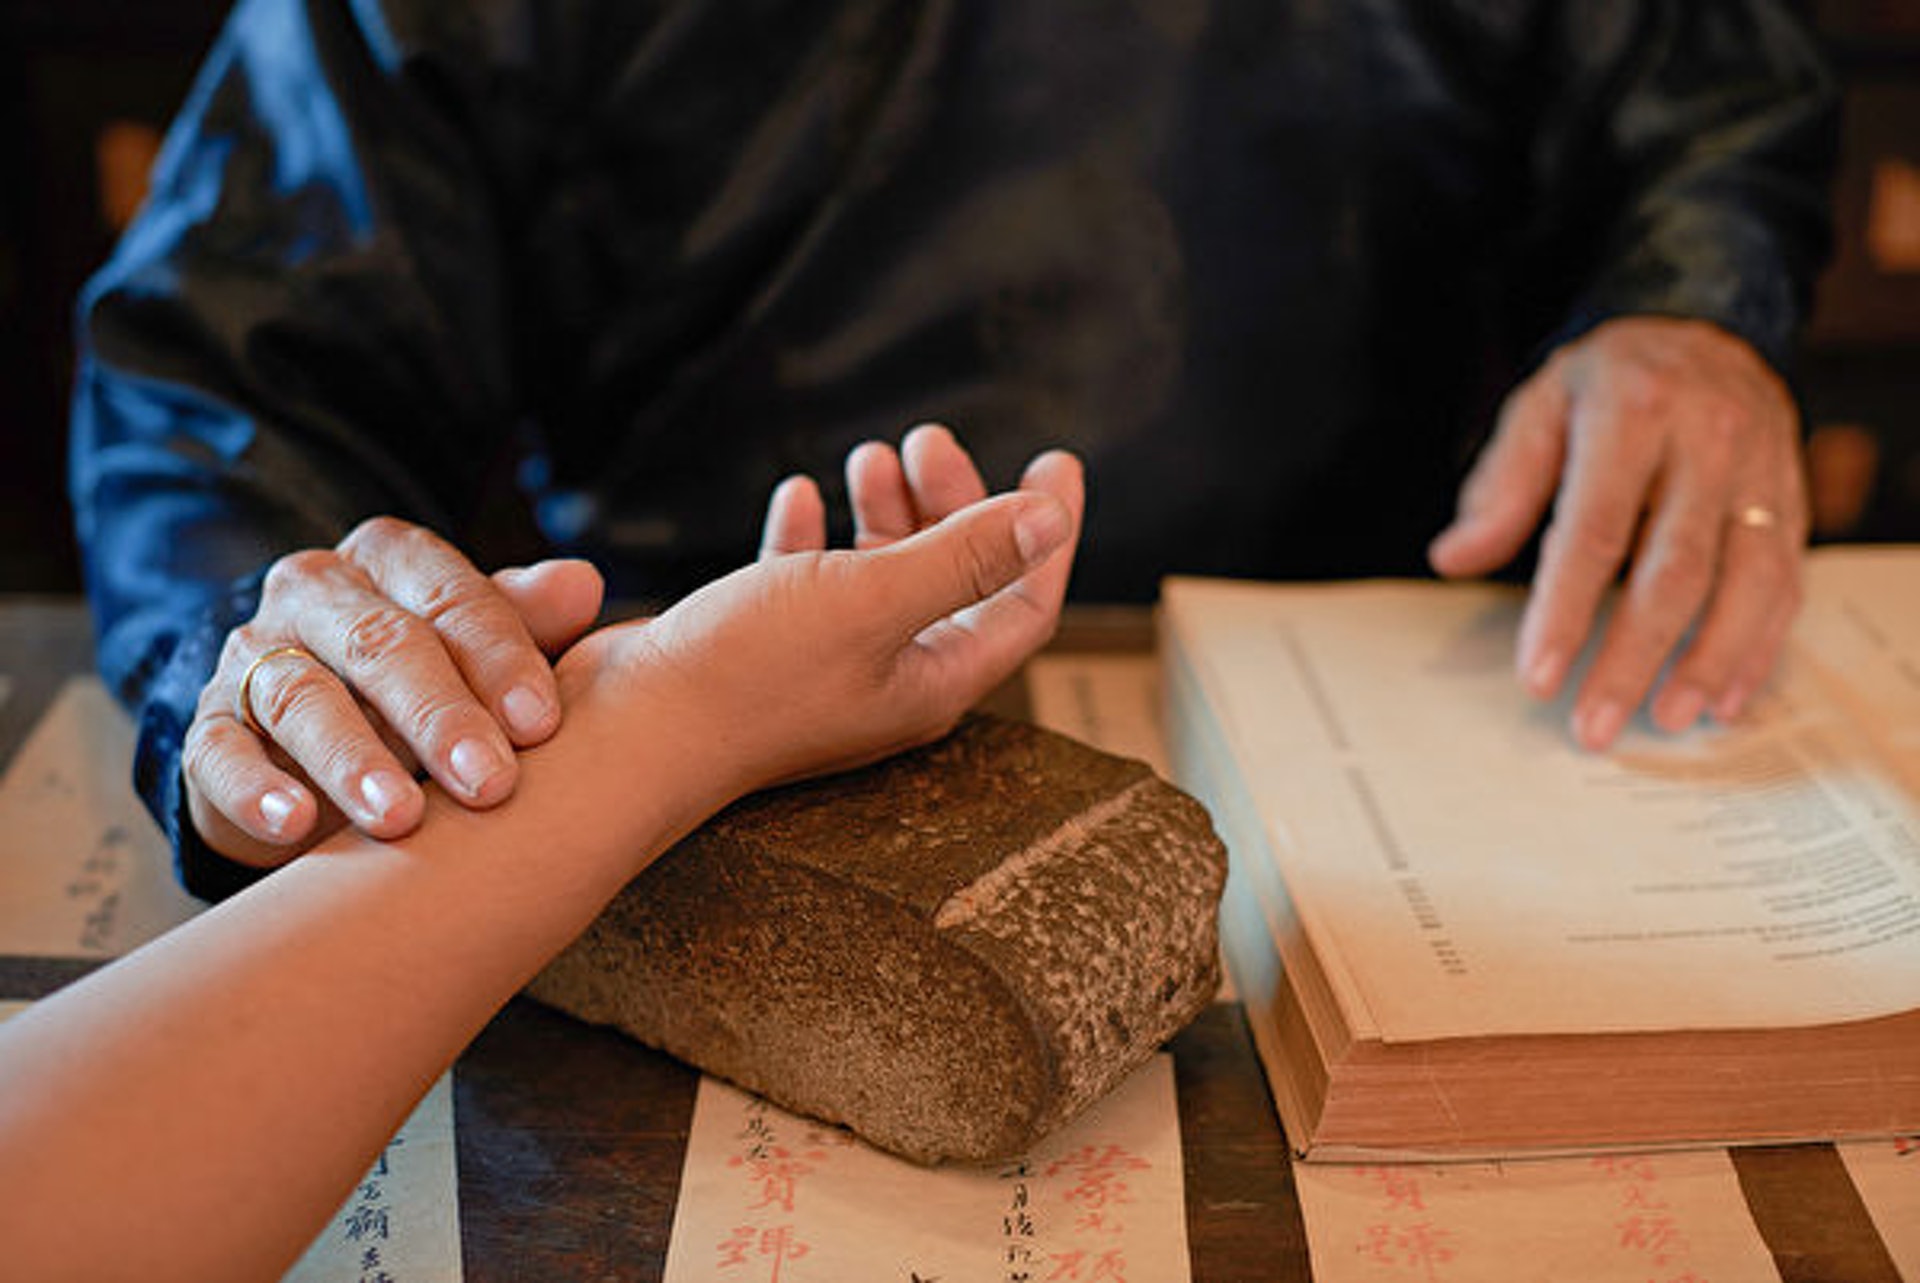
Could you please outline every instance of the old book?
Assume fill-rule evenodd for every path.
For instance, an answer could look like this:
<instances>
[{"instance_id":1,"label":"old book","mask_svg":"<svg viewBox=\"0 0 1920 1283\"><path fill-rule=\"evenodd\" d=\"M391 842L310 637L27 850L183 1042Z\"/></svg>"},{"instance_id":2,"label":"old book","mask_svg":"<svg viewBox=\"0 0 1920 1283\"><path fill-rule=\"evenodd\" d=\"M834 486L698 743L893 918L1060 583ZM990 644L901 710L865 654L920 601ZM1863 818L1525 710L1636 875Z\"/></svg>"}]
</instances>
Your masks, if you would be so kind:
<instances>
[{"instance_id":1,"label":"old book","mask_svg":"<svg viewBox=\"0 0 1920 1283\"><path fill-rule=\"evenodd\" d=\"M1203 1008L1219 985L1217 914L1226 856L1202 808L1144 766L1025 724L981 715L938 743L861 770L756 795L725 811L650 867L531 986L532 995L588 1021L608 1024L798 1112L846 1125L876 1145L919 1162L993 1160L1016 1155L1106 1093Z\"/></svg>"},{"instance_id":2,"label":"old book","mask_svg":"<svg viewBox=\"0 0 1920 1283\"><path fill-rule=\"evenodd\" d=\"M1780 671L1744 720L1672 737L1636 724L1609 754L1582 753L1565 732L1568 704L1534 705L1511 676L1519 591L1495 586L1382 582L1305 586L1171 580L1163 593L1161 648L1174 776L1209 804L1232 853L1222 941L1292 1144L1307 1157L1459 1157L1892 1134L1920 1129L1920 549L1821 550L1810 558L1807 603Z\"/></svg>"}]
</instances>

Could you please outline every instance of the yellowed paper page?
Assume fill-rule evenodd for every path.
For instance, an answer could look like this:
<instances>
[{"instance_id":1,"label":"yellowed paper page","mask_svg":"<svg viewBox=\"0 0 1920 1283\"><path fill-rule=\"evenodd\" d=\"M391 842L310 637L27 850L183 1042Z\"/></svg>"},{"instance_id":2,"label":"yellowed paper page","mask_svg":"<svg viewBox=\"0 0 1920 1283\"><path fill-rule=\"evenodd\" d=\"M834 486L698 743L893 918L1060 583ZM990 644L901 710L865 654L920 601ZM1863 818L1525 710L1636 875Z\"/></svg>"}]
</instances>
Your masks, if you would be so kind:
<instances>
[{"instance_id":1,"label":"yellowed paper page","mask_svg":"<svg viewBox=\"0 0 1920 1283\"><path fill-rule=\"evenodd\" d=\"M1163 778L1172 779L1162 727L1158 661L1151 653L1108 655L1041 655L1027 666L1027 683L1034 721L1041 726L1073 737L1109 753L1145 761Z\"/></svg>"},{"instance_id":2,"label":"yellowed paper page","mask_svg":"<svg viewBox=\"0 0 1920 1283\"><path fill-rule=\"evenodd\" d=\"M192 916L203 906L180 888L172 873L169 848L132 791L130 780L134 733L128 718L94 677L70 681L16 755L0 783L0 830L7 834L5 859L0 859L0 953L34 956L114 956L125 952Z\"/></svg>"},{"instance_id":3,"label":"yellowed paper page","mask_svg":"<svg viewBox=\"0 0 1920 1283\"><path fill-rule=\"evenodd\" d=\"M1755 1283L1780 1277L1751 1219L1731 1163L1723 1151L1504 1163L1363 1166L1295 1163L1294 1173L1308 1232L1314 1283L1551 1283L1576 1279L1586 1283Z\"/></svg>"},{"instance_id":4,"label":"yellowed paper page","mask_svg":"<svg viewBox=\"0 0 1920 1283\"><path fill-rule=\"evenodd\" d=\"M1159 1054L1077 1121L1018 1160L986 1168L920 1168L874 1150L843 1132L800 1119L710 1078L700 1084L664 1276L666 1283L836 1283L867 1279L955 1283L1096 1279L1117 1283L1182 1283L1189 1278L1182 1172L1171 1060Z\"/></svg>"},{"instance_id":5,"label":"yellowed paper page","mask_svg":"<svg viewBox=\"0 0 1920 1283\"><path fill-rule=\"evenodd\" d=\"M452 1079L450 1072L434 1085L324 1231L285 1278L287 1283L458 1283L462 1276L458 1210Z\"/></svg>"},{"instance_id":6,"label":"yellowed paper page","mask_svg":"<svg viewBox=\"0 0 1920 1283\"><path fill-rule=\"evenodd\" d=\"M1920 796L1920 552L1910 547L1825 548L1811 558L1813 606L1803 613L1796 632L1800 650L1828 694L1862 725L1876 748L1900 776L1910 796Z\"/></svg>"},{"instance_id":7,"label":"yellowed paper page","mask_svg":"<svg viewBox=\"0 0 1920 1283\"><path fill-rule=\"evenodd\" d=\"M1670 738L1636 725L1610 755L1584 754L1567 736L1565 706L1537 707L1517 688L1510 655L1521 598L1497 587L1370 584L1286 588L1176 580L1165 594L1172 631L1243 769L1276 870L1245 881L1260 893L1285 957L1285 924L1296 916L1360 1032L1390 1041L1479 1035L1819 1023L1900 1012L1920 1000L1920 810L1826 693L1826 678L1797 650L1747 723ZM1808 612L1835 608L1815 577ZM1920 655L1920 636L1900 644Z\"/></svg>"},{"instance_id":8,"label":"yellowed paper page","mask_svg":"<svg viewBox=\"0 0 1920 1283\"><path fill-rule=\"evenodd\" d=\"M1889 1139L1841 1143L1836 1146L1852 1181L1897 1269L1910 1283L1920 1283L1920 1135Z\"/></svg>"}]
</instances>

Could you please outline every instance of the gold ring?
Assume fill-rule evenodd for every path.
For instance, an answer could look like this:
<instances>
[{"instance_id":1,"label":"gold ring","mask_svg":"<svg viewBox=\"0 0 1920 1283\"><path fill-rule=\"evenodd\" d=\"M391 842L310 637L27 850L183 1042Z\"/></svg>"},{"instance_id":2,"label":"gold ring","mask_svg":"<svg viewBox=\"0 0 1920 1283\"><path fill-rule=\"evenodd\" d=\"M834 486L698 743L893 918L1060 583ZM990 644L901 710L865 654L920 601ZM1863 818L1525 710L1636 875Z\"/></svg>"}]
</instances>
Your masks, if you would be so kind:
<instances>
[{"instance_id":1,"label":"gold ring","mask_svg":"<svg viewBox=\"0 0 1920 1283\"><path fill-rule=\"evenodd\" d=\"M1748 504L1737 509L1733 515L1733 521L1737 526L1748 529L1761 530L1771 529L1779 525L1779 515L1773 508L1759 504Z\"/></svg>"},{"instance_id":2,"label":"gold ring","mask_svg":"<svg viewBox=\"0 0 1920 1283\"><path fill-rule=\"evenodd\" d=\"M318 663L317 657L305 648L294 644L285 644L268 649L254 658L247 668L239 685L236 697L236 714L245 726L257 736L263 739L271 739L270 734L255 716L251 700L251 688L256 674L267 661L284 656L297 656Z\"/></svg>"}]
</instances>

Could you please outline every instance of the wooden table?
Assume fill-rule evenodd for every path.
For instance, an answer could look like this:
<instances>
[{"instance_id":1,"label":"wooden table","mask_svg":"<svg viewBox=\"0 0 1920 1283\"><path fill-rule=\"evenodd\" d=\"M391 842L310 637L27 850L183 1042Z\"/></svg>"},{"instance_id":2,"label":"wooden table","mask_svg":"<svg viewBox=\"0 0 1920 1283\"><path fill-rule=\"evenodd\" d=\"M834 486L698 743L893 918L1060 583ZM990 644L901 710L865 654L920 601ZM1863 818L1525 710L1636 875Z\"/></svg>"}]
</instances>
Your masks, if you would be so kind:
<instances>
[{"instance_id":1,"label":"wooden table","mask_svg":"<svg viewBox=\"0 0 1920 1283\"><path fill-rule=\"evenodd\" d=\"M697 1079L687 1067L604 1029L589 1027L526 999L505 1006L458 1062L454 1079L465 1277L478 1283L539 1279L655 1280L661 1276ZM1187 1187L1187 1221L1195 1283L1302 1283L1310 1277L1305 1233L1275 1112L1239 1006L1218 1003L1172 1041ZM1757 1224L1787 1283L1898 1283L1898 1276L1831 1146L1811 1145L1735 1150L1734 1163ZM13 684L0 710L0 760L10 758L65 679L87 668L91 636L83 608L72 600L0 599L0 670ZM1151 640L1142 611L1076 611L1055 646L1069 650L1139 649ZM0 957L0 999L42 997L96 964ZM988 701L999 712L1024 710L1023 689L1011 683Z\"/></svg>"}]
</instances>

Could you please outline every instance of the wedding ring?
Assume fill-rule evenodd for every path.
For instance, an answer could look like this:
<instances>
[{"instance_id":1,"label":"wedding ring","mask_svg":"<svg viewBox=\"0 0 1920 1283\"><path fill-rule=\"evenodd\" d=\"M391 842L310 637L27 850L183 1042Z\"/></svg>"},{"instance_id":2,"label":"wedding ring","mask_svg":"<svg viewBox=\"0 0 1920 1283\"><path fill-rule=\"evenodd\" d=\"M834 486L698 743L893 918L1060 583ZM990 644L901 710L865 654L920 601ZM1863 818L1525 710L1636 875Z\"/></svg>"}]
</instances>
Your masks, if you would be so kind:
<instances>
[{"instance_id":1,"label":"wedding ring","mask_svg":"<svg viewBox=\"0 0 1920 1283\"><path fill-rule=\"evenodd\" d=\"M251 688L256 675L264 664L275 658L295 656L318 663L318 659L304 647L292 643L265 650L253 659L246 670L239 685L236 697L236 715L249 730L262 739L271 739L270 733L258 720L254 712L251 699Z\"/></svg>"},{"instance_id":2,"label":"wedding ring","mask_svg":"<svg viewBox=\"0 0 1920 1283\"><path fill-rule=\"evenodd\" d=\"M1748 529L1761 530L1771 529L1779 525L1779 515L1773 508L1759 504L1748 504L1737 509L1733 515L1733 521L1737 526Z\"/></svg>"}]
</instances>

